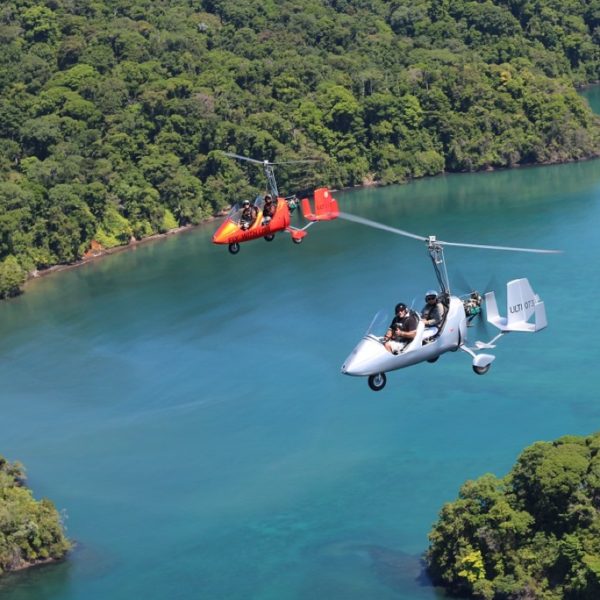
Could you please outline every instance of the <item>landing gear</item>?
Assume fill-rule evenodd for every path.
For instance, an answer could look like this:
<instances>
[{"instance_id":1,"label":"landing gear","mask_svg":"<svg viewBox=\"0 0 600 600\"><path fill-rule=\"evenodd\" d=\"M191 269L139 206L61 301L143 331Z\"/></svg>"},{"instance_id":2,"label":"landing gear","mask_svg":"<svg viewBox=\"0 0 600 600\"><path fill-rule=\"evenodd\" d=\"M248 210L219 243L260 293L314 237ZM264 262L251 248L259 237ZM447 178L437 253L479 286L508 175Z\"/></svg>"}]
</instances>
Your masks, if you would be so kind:
<instances>
[{"instance_id":1,"label":"landing gear","mask_svg":"<svg viewBox=\"0 0 600 600\"><path fill-rule=\"evenodd\" d=\"M427 362L430 363L435 363L439 358L439 356L436 356L436 357L429 359L427 359Z\"/></svg>"},{"instance_id":2,"label":"landing gear","mask_svg":"<svg viewBox=\"0 0 600 600\"><path fill-rule=\"evenodd\" d=\"M489 370L491 366L491 364L489 364L485 366L479 366L473 365L473 370L476 374L481 375L482 375L486 374Z\"/></svg>"},{"instance_id":3,"label":"landing gear","mask_svg":"<svg viewBox=\"0 0 600 600\"><path fill-rule=\"evenodd\" d=\"M238 253L240 249L240 247L239 243L230 243L228 247L229 252L234 255Z\"/></svg>"},{"instance_id":4,"label":"landing gear","mask_svg":"<svg viewBox=\"0 0 600 600\"><path fill-rule=\"evenodd\" d=\"M303 238L296 238L292 237L292 241L296 244L301 244L303 242Z\"/></svg>"},{"instance_id":5,"label":"landing gear","mask_svg":"<svg viewBox=\"0 0 600 600\"><path fill-rule=\"evenodd\" d=\"M385 373L380 373L373 375L368 376L368 384L371 390L376 391L380 391L385 387L387 379Z\"/></svg>"},{"instance_id":6,"label":"landing gear","mask_svg":"<svg viewBox=\"0 0 600 600\"><path fill-rule=\"evenodd\" d=\"M264 236L264 239L268 242L270 242L274 240L275 236L275 234L268 234Z\"/></svg>"}]
</instances>

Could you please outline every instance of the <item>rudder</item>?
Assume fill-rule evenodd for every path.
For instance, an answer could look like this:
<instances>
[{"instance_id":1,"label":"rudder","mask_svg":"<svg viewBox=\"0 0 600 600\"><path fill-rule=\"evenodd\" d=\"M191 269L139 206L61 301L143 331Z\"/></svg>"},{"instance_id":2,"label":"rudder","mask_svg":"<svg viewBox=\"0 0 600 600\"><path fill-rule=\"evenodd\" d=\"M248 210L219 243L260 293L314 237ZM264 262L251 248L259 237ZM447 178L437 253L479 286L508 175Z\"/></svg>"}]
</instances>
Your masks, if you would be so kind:
<instances>
[{"instance_id":1,"label":"rudder","mask_svg":"<svg viewBox=\"0 0 600 600\"><path fill-rule=\"evenodd\" d=\"M313 213L308 198L302 199L301 203L303 215L307 220L314 221L319 221L332 220L338 217L339 213L339 209L337 201L331 194L328 188L317 188L314 193L314 201L315 209Z\"/></svg>"}]
</instances>

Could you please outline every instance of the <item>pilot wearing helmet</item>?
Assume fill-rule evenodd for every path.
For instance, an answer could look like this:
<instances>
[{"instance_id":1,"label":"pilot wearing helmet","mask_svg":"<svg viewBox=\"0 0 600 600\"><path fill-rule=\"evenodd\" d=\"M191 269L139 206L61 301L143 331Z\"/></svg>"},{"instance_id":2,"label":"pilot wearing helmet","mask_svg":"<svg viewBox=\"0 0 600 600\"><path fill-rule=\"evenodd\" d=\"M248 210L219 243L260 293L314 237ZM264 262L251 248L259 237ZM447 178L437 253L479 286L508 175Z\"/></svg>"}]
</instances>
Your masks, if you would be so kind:
<instances>
[{"instance_id":1,"label":"pilot wearing helmet","mask_svg":"<svg viewBox=\"0 0 600 600\"><path fill-rule=\"evenodd\" d=\"M385 349L394 354L398 354L415 336L418 323L418 316L403 303L398 303L395 308L395 315L383 339Z\"/></svg>"},{"instance_id":2,"label":"pilot wearing helmet","mask_svg":"<svg viewBox=\"0 0 600 600\"><path fill-rule=\"evenodd\" d=\"M264 199L263 215L262 224L263 226L269 224L275 214L276 210L276 204L273 200L271 196L267 194Z\"/></svg>"},{"instance_id":3,"label":"pilot wearing helmet","mask_svg":"<svg viewBox=\"0 0 600 600\"><path fill-rule=\"evenodd\" d=\"M426 327L433 328L431 327L439 328L443 319L444 311L444 305L439 301L438 294L435 290L428 290L425 295L425 305L421 313L421 317Z\"/></svg>"},{"instance_id":4,"label":"pilot wearing helmet","mask_svg":"<svg viewBox=\"0 0 600 600\"><path fill-rule=\"evenodd\" d=\"M242 203L242 211L240 219L240 226L242 230L247 230L253 223L256 218L257 214L257 210L255 206L251 205L249 200L244 200Z\"/></svg>"}]
</instances>

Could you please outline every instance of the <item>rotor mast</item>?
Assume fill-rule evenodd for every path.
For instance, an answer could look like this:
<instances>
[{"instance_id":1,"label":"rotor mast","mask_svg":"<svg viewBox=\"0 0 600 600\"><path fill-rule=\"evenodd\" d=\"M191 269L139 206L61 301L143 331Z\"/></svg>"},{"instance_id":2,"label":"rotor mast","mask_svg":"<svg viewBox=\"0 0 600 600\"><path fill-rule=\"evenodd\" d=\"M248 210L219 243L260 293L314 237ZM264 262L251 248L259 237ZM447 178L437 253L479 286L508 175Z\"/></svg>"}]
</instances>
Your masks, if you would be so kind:
<instances>
[{"instance_id":1,"label":"rotor mast","mask_svg":"<svg viewBox=\"0 0 600 600\"><path fill-rule=\"evenodd\" d=\"M427 243L427 247L442 294L450 295L450 286L443 251L443 246L437 242L436 237L431 235L426 239Z\"/></svg>"},{"instance_id":2,"label":"rotor mast","mask_svg":"<svg viewBox=\"0 0 600 600\"><path fill-rule=\"evenodd\" d=\"M275 200L279 197L278 190L276 180L274 173L273 165L266 160L264 160L263 163L264 170L267 181L273 200Z\"/></svg>"}]
</instances>

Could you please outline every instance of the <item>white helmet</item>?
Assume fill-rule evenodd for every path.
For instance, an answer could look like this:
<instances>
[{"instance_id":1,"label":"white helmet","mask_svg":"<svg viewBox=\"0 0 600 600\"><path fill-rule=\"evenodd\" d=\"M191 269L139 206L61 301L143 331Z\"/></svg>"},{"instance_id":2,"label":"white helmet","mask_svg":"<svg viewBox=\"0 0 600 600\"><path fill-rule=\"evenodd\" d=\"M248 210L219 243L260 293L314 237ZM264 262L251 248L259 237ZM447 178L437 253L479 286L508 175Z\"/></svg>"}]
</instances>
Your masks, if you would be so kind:
<instances>
[{"instance_id":1,"label":"white helmet","mask_svg":"<svg viewBox=\"0 0 600 600\"><path fill-rule=\"evenodd\" d=\"M433 290L428 290L425 295L425 297L426 299L432 297L433 297L437 298L438 294L437 291Z\"/></svg>"}]
</instances>

